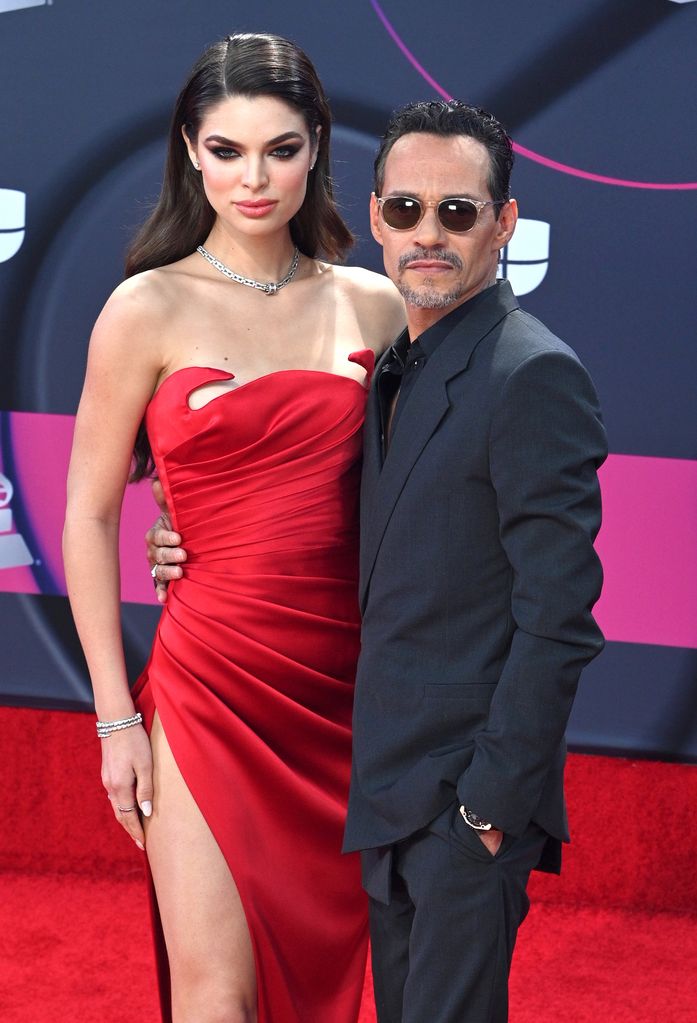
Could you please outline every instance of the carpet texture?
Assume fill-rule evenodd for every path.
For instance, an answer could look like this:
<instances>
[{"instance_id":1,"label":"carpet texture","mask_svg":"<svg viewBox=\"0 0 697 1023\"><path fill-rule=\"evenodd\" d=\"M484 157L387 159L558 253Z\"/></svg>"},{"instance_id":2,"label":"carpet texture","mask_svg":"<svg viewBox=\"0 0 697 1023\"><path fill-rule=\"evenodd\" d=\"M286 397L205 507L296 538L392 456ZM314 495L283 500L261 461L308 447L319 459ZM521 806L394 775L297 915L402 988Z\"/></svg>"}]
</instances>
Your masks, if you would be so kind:
<instances>
[{"instance_id":1,"label":"carpet texture","mask_svg":"<svg viewBox=\"0 0 697 1023\"><path fill-rule=\"evenodd\" d=\"M688 766L575 755L570 757L566 779L573 836L561 879L535 875L531 884L532 910L520 933L511 981L511 1023L599 1023L657 1023L666 1020L697 1021L697 840L697 769ZM0 1023L156 1023L158 1018L143 866L139 852L115 825L99 779L99 749L90 716L0 707L0 760L7 802L0 845ZM360 1023L374 1023L368 976Z\"/></svg>"}]
</instances>

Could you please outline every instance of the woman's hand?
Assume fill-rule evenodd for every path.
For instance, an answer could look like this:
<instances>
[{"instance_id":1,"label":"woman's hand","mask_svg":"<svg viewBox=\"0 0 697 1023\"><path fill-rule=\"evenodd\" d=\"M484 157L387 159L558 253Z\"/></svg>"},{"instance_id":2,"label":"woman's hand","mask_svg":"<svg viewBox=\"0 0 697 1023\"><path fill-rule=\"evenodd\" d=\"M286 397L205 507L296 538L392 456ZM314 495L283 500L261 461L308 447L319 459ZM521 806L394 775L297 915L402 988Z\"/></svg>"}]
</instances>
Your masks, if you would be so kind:
<instances>
[{"instance_id":1,"label":"woman's hand","mask_svg":"<svg viewBox=\"0 0 697 1023\"><path fill-rule=\"evenodd\" d=\"M161 515L147 533L145 538L148 559L155 584L157 600L161 603L165 603L167 599L167 590L169 582L182 577L183 571L180 564L186 560L186 552L178 546L181 542L180 535L172 531L163 490L160 481L156 479L152 485L153 495L161 510Z\"/></svg>"},{"instance_id":2,"label":"woman's hand","mask_svg":"<svg viewBox=\"0 0 697 1023\"><path fill-rule=\"evenodd\" d=\"M152 814L153 786L152 753L148 736L144 728L139 725L114 732L102 740L102 781L106 790L116 818L141 850L145 849L145 838L139 811L147 818Z\"/></svg>"}]
</instances>

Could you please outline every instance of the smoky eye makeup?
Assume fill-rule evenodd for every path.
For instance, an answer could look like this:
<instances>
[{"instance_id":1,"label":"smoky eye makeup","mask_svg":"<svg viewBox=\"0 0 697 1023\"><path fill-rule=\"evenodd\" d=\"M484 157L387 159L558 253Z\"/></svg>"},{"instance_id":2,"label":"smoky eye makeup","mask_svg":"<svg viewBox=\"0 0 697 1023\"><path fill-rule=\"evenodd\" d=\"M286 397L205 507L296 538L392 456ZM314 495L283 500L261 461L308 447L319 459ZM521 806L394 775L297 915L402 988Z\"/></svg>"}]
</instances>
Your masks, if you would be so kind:
<instances>
[{"instance_id":1,"label":"smoky eye makeup","mask_svg":"<svg viewBox=\"0 0 697 1023\"><path fill-rule=\"evenodd\" d=\"M275 147L271 152L271 155L276 156L282 159L289 159L296 155L303 148L302 144L298 145L287 145Z\"/></svg>"},{"instance_id":2,"label":"smoky eye makeup","mask_svg":"<svg viewBox=\"0 0 697 1023\"><path fill-rule=\"evenodd\" d=\"M239 156L239 152L233 148L227 147L216 146L214 147L207 147L212 154L222 160L228 160L234 157Z\"/></svg>"},{"instance_id":3,"label":"smoky eye makeup","mask_svg":"<svg viewBox=\"0 0 697 1023\"><path fill-rule=\"evenodd\" d=\"M282 159L290 159L298 153L308 143L306 139L295 131L291 131L278 136L268 141L265 146L267 154ZM212 135L205 139L205 146L217 157L224 160L232 159L242 154L244 147L232 140L220 135Z\"/></svg>"},{"instance_id":4,"label":"smoky eye makeup","mask_svg":"<svg viewBox=\"0 0 697 1023\"><path fill-rule=\"evenodd\" d=\"M277 146L268 151L269 155L281 160L290 160L300 152L303 147L302 143L300 144ZM208 146L209 151L213 153L216 157L222 160L230 160L240 156L240 151L234 147L226 146Z\"/></svg>"}]
</instances>

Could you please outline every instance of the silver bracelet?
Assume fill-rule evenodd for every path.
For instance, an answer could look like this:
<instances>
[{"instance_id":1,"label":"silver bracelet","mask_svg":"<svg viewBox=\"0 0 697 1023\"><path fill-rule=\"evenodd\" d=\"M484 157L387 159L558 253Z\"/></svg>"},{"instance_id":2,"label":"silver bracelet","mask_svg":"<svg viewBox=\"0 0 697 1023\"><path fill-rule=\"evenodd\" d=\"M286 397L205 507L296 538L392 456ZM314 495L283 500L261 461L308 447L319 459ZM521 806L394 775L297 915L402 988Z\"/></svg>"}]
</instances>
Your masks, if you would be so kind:
<instances>
[{"instance_id":1,"label":"silver bracelet","mask_svg":"<svg viewBox=\"0 0 697 1023\"><path fill-rule=\"evenodd\" d=\"M105 738L114 732L128 728L133 726L142 724L142 714L138 712L131 717L114 721L106 722L97 720L96 724L97 734L100 739Z\"/></svg>"}]
</instances>

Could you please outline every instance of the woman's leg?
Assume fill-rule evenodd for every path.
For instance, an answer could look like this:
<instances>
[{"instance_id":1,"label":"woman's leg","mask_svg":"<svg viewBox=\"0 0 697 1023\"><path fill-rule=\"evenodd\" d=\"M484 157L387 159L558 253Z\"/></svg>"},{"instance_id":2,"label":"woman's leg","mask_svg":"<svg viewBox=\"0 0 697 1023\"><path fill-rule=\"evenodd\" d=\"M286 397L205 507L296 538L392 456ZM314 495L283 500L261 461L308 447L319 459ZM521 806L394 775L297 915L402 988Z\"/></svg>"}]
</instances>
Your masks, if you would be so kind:
<instances>
[{"instance_id":1,"label":"woman's leg","mask_svg":"<svg viewBox=\"0 0 697 1023\"><path fill-rule=\"evenodd\" d=\"M186 785L175 761L157 714L155 714L151 735L154 765L153 815L146 823L146 846L166 942L171 973L173 1023L255 1023L257 998L254 956L247 923L239 894L229 868L209 828Z\"/></svg>"}]
</instances>

